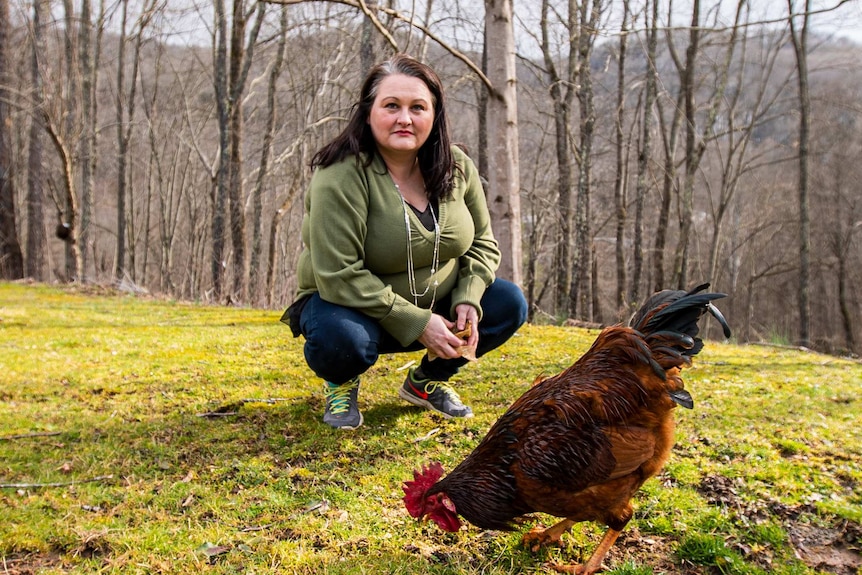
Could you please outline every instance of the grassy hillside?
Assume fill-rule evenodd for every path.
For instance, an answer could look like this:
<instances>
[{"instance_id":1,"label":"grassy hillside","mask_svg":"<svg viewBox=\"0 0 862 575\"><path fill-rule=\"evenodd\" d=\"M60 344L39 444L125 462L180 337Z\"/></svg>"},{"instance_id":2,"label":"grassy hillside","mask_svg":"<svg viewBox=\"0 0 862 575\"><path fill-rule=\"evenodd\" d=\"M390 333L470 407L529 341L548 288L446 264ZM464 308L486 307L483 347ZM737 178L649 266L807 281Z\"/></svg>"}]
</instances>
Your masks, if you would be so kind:
<instances>
[{"instance_id":1,"label":"grassy hillside","mask_svg":"<svg viewBox=\"0 0 862 575\"><path fill-rule=\"evenodd\" d=\"M367 424L355 432L336 431L320 423L324 403L320 384L303 362L302 345L272 311L210 307L103 292L0 283L0 573L318 574L450 573L489 574L546 572L546 561L576 562L589 556L603 529L579 524L561 547L531 554L520 545L521 533L486 533L472 527L451 535L412 520L401 505L401 485L419 465L437 459L450 470L478 441L493 421L541 373L552 374L571 364L590 344L597 333L573 328L526 326L501 351L463 369L455 384L477 417L451 422L403 403L395 395L408 363L420 354L388 356L364 376L359 399ZM649 481L636 500L636 516L605 563L614 574L686 573L859 573L862 538L862 433L860 429L861 363L798 351L710 342L685 377L696 409L677 411L677 445L664 474Z\"/></svg>"}]
</instances>

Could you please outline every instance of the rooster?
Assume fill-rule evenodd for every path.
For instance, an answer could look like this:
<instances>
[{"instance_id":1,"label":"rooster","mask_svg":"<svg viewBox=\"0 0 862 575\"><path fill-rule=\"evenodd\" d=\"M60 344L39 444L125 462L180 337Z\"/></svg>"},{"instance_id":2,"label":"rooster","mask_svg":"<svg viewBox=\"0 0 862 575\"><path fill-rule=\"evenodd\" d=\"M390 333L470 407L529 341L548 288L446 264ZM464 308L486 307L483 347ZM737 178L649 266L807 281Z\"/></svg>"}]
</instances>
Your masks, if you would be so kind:
<instances>
[{"instance_id":1,"label":"rooster","mask_svg":"<svg viewBox=\"0 0 862 575\"><path fill-rule=\"evenodd\" d=\"M403 484L405 507L415 519L429 518L445 531L458 531L461 525L459 515L480 529L513 530L525 514L540 512L564 518L549 528L537 527L524 535L524 543L534 551L555 542L577 522L590 521L601 522L609 528L589 560L582 565L554 565L558 571L590 575L601 569L603 559L633 515L631 499L645 481L662 470L673 446L675 405L693 408L692 396L685 390L679 373L703 347L697 322L707 311L719 321L726 337L730 337L729 325L712 301L726 296L719 293L702 293L710 284L704 284L690 291L665 290L652 295L626 326L604 328L591 347L577 362L556 376L536 381L497 421L473 452L445 478L441 464L436 462L414 473L414 479Z\"/></svg>"}]
</instances>

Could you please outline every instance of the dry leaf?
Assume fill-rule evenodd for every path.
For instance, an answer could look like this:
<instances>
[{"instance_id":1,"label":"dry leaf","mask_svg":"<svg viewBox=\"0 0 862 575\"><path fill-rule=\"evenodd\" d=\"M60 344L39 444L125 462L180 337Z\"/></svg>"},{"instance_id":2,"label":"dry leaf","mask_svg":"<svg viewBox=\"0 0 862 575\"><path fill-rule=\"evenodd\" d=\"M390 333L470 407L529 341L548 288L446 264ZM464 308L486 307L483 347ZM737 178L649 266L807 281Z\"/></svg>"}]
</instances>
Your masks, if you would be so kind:
<instances>
[{"instance_id":1,"label":"dry leaf","mask_svg":"<svg viewBox=\"0 0 862 575\"><path fill-rule=\"evenodd\" d=\"M218 546L208 542L206 542L197 549L207 557L211 559L229 552L231 548L224 546Z\"/></svg>"},{"instance_id":2,"label":"dry leaf","mask_svg":"<svg viewBox=\"0 0 862 575\"><path fill-rule=\"evenodd\" d=\"M476 354L476 346L463 345L458 348L460 355L470 361L477 361ZM469 320L466 324L464 329L460 331L454 332L455 335L466 342L469 338L472 332L472 325ZM430 351L428 353L428 360L432 361L438 357L437 355Z\"/></svg>"},{"instance_id":3,"label":"dry leaf","mask_svg":"<svg viewBox=\"0 0 862 575\"><path fill-rule=\"evenodd\" d=\"M181 507L184 508L191 506L194 500L194 493L190 493L183 501L181 504Z\"/></svg>"}]
</instances>

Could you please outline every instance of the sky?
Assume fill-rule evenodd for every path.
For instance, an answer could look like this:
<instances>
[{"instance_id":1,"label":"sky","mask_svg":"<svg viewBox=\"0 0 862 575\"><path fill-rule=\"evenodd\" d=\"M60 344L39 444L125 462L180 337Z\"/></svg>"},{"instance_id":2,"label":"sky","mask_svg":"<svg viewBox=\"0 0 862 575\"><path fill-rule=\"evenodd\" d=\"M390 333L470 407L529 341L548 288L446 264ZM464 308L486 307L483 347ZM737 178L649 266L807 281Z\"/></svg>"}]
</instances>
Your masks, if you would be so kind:
<instances>
[{"instance_id":1,"label":"sky","mask_svg":"<svg viewBox=\"0 0 862 575\"><path fill-rule=\"evenodd\" d=\"M484 0L434 0L435 19L434 30L445 37L459 38L462 48L474 48L482 27ZM812 33L848 38L862 45L862 0L811 0L814 13L811 20ZM204 0L165 0L171 15L168 29L173 32L178 43L205 44L210 41L207 22L212 18L212 4ZM517 19L522 26L518 41L520 52L528 53L538 45L529 35L538 32L539 0L513 0ZM750 0L752 13L750 19L755 22L774 22L777 27L786 26L787 0ZM701 0L702 19L706 25L728 26L732 24L734 10L738 0ZM672 4L676 16L671 24L686 27L689 22L693 0L662 0L662 21L667 22L668 5ZM606 4L610 3L611 11L604 24L605 35L611 37L616 33L622 0L602 0ZM416 14L424 14L426 0L396 0L395 4L404 13L414 10ZM32 10L30 0L12 0L11 7L12 16L26 19ZM332 7L324 2L314 2L302 7L295 5L289 9L295 14L304 9L316 10L321 13ZM142 0L132 0L130 4L130 21L142 4ZM630 0L634 10L641 10L645 0ZM62 18L60 3L54 3L55 17ZM806 0L790 0L799 8ZM115 6L116 2L109 0L107 5ZM78 6L81 0L73 0L73 4ZM558 0L558 4L565 5L564 0Z\"/></svg>"}]
</instances>

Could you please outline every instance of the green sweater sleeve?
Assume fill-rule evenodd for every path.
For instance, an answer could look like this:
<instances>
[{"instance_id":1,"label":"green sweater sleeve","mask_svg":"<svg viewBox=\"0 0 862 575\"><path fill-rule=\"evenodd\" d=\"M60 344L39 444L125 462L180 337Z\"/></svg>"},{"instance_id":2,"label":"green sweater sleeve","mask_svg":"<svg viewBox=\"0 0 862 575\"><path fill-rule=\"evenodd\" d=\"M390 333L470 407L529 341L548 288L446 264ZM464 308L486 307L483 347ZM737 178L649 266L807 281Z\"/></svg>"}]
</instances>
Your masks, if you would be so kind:
<instances>
[{"instance_id":1,"label":"green sweater sleeve","mask_svg":"<svg viewBox=\"0 0 862 575\"><path fill-rule=\"evenodd\" d=\"M381 326L403 345L407 345L419 338L430 320L431 311L417 306L397 294L377 276L366 269L364 246L368 231L367 226L370 197L374 183L369 181L368 172L352 161L346 161L315 171L306 200L307 218L303 225L303 235L314 276L313 281L321 297L327 301L356 309L381 322Z\"/></svg>"}]
</instances>

